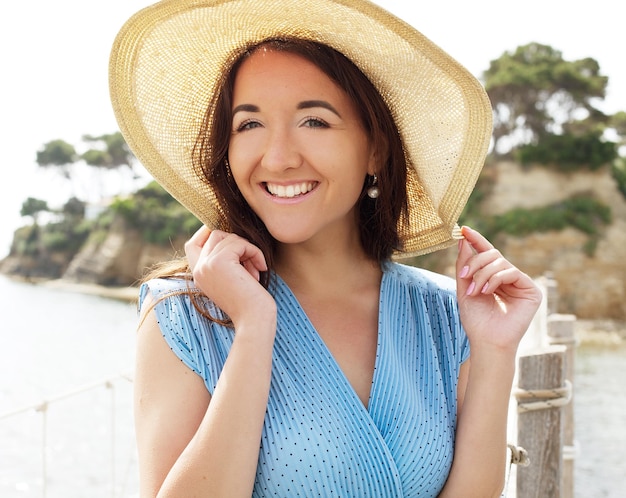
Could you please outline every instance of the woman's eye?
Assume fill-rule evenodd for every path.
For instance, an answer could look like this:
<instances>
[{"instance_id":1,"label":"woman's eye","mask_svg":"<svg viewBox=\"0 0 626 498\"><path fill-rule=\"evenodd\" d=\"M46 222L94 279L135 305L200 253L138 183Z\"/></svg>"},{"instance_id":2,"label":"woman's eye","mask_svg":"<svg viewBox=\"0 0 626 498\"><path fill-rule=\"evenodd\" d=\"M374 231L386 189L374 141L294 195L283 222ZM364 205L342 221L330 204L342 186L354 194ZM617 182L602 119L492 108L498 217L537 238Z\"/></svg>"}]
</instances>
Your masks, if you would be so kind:
<instances>
[{"instance_id":1,"label":"woman's eye","mask_svg":"<svg viewBox=\"0 0 626 498\"><path fill-rule=\"evenodd\" d=\"M237 126L236 131L241 132L239 131L244 131L259 127L260 123L256 121L252 120L246 120Z\"/></svg>"},{"instance_id":2,"label":"woman's eye","mask_svg":"<svg viewBox=\"0 0 626 498\"><path fill-rule=\"evenodd\" d=\"M324 128L328 127L328 124L324 121L318 118L309 117L311 118L306 118L304 122L304 126L312 128Z\"/></svg>"}]
</instances>

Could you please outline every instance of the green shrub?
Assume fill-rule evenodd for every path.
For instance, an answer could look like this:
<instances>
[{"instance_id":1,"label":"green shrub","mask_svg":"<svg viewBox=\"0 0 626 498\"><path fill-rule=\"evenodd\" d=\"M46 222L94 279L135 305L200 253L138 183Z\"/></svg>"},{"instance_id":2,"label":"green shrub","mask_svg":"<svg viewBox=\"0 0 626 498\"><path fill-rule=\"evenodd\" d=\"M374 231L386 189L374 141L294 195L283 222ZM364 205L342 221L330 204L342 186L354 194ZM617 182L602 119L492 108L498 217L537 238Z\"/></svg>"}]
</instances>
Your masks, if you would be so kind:
<instances>
[{"instance_id":1,"label":"green shrub","mask_svg":"<svg viewBox=\"0 0 626 498\"><path fill-rule=\"evenodd\" d=\"M497 235L503 233L516 236L525 236L535 232L558 231L570 227L578 229L589 236L589 240L585 245L584 249L587 254L592 255L597 243L602 227L611 223L612 217L610 207L590 196L575 196L564 201L540 208L528 209L517 208L500 215L486 218L483 232L487 238L494 240Z\"/></svg>"},{"instance_id":2,"label":"green shrub","mask_svg":"<svg viewBox=\"0 0 626 498\"><path fill-rule=\"evenodd\" d=\"M71 219L59 221L61 222L47 224L41 228L40 243L42 248L50 252L60 252L77 253L80 249L88 237L93 227L93 222L83 220L76 224Z\"/></svg>"},{"instance_id":3,"label":"green shrub","mask_svg":"<svg viewBox=\"0 0 626 498\"><path fill-rule=\"evenodd\" d=\"M616 182L618 188L622 195L626 198L626 158L620 156L612 165L612 175Z\"/></svg>"},{"instance_id":4,"label":"green shrub","mask_svg":"<svg viewBox=\"0 0 626 498\"><path fill-rule=\"evenodd\" d=\"M604 141L599 132L590 132L581 136L570 134L557 135L553 134L547 134L540 138L538 144L529 144L521 146L515 151L515 157L520 163L527 165L532 163L552 166L561 171L573 171L583 168L595 170L614 161L617 156L617 147L615 143Z\"/></svg>"},{"instance_id":5,"label":"green shrub","mask_svg":"<svg viewBox=\"0 0 626 498\"><path fill-rule=\"evenodd\" d=\"M63 252L69 250L71 245L71 241L64 232L54 231L43 231L41 239L41 245L46 248L50 252Z\"/></svg>"},{"instance_id":6,"label":"green shrub","mask_svg":"<svg viewBox=\"0 0 626 498\"><path fill-rule=\"evenodd\" d=\"M39 240L41 228L38 225L35 224L22 227L15 232L11 250L14 255L35 256L39 253Z\"/></svg>"},{"instance_id":7,"label":"green shrub","mask_svg":"<svg viewBox=\"0 0 626 498\"><path fill-rule=\"evenodd\" d=\"M606 225L611 222L611 211L609 207L592 197L586 196L576 196L555 204L539 208L529 209L517 208L501 215L493 216L492 229L496 232L502 232L510 234L523 236L535 232L540 232L563 229L567 227L574 227L589 235L597 234L600 226Z\"/></svg>"},{"instance_id":8,"label":"green shrub","mask_svg":"<svg viewBox=\"0 0 626 498\"><path fill-rule=\"evenodd\" d=\"M136 192L132 197L114 200L109 209L111 212L121 216L128 222L130 226L140 231L144 240L151 243L163 245L179 237L188 237L200 227L201 223L159 185L155 182L152 182L145 187Z\"/></svg>"}]
</instances>

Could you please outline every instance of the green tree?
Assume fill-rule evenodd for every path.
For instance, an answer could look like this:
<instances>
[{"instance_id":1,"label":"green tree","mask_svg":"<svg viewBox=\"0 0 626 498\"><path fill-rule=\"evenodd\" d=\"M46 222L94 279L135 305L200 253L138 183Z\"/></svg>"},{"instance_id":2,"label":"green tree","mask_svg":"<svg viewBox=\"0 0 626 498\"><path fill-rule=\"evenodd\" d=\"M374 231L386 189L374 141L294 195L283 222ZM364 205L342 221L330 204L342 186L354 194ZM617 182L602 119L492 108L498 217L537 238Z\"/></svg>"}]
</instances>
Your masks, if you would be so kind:
<instances>
[{"instance_id":1,"label":"green tree","mask_svg":"<svg viewBox=\"0 0 626 498\"><path fill-rule=\"evenodd\" d=\"M80 157L87 165L96 169L98 175L102 178L105 174L110 177L110 173L114 170L117 174L118 183L116 194L127 193L135 188L135 182L139 178L134 169L133 164L135 159L133 155L120 132L110 134L106 134L98 136L86 135L82 137L83 142L91 147L85 152ZM102 180L97 183L102 186L106 183ZM104 197L102 190L99 195Z\"/></svg>"},{"instance_id":2,"label":"green tree","mask_svg":"<svg viewBox=\"0 0 626 498\"><path fill-rule=\"evenodd\" d=\"M626 111L620 111L610 117L608 125L610 128L614 129L619 138L619 143L622 145L626 145Z\"/></svg>"},{"instance_id":3,"label":"green tree","mask_svg":"<svg viewBox=\"0 0 626 498\"><path fill-rule=\"evenodd\" d=\"M60 139L54 140L47 143L38 151L36 161L40 167L58 167L64 178L70 181L73 189L78 185L83 193L87 192L89 198L89 192L98 195L100 199L107 194L103 189L105 185L112 187L111 183L103 181L102 174L115 170L119 173L119 183L114 194L126 193L136 188L137 180L142 178L133 170L135 158L120 132L97 136L87 135L82 136L83 145L91 147L81 154L77 154L75 146ZM98 181L87 180L80 174L85 165L94 169L100 177ZM121 170L124 166L128 170Z\"/></svg>"},{"instance_id":4,"label":"green tree","mask_svg":"<svg viewBox=\"0 0 626 498\"><path fill-rule=\"evenodd\" d=\"M82 138L85 143L97 146L88 150L80 156L88 165L108 169L115 169L122 166L126 166L133 170L134 156L130 150L121 133L118 132L110 134L106 134L98 136L84 135Z\"/></svg>"},{"instance_id":5,"label":"green tree","mask_svg":"<svg viewBox=\"0 0 626 498\"><path fill-rule=\"evenodd\" d=\"M546 133L559 134L565 125L581 124L585 132L591 132L596 124L604 124L610 119L595 107L595 103L605 97L608 78L600 73L599 63L591 57L569 62L564 60L561 52L549 46L535 43L518 47L514 52L506 52L498 59L491 61L489 68L483 74L484 83L494 109L494 139L496 152L521 144L536 144ZM502 143L505 138L509 138L509 147L504 147Z\"/></svg>"},{"instance_id":6,"label":"green tree","mask_svg":"<svg viewBox=\"0 0 626 498\"><path fill-rule=\"evenodd\" d=\"M66 219L77 221L84 219L85 215L86 207L86 203L82 201L75 197L72 197L66 202L62 208L62 213Z\"/></svg>"},{"instance_id":7,"label":"green tree","mask_svg":"<svg viewBox=\"0 0 626 498\"><path fill-rule=\"evenodd\" d=\"M70 167L79 159L74 146L60 139L56 139L46 143L36 154L36 162L41 167L57 167L65 179L71 180Z\"/></svg>"},{"instance_id":8,"label":"green tree","mask_svg":"<svg viewBox=\"0 0 626 498\"><path fill-rule=\"evenodd\" d=\"M41 212L49 211L49 209L46 201L30 197L23 202L20 212L20 216L29 216L33 218L33 224L38 226L38 218Z\"/></svg>"}]
</instances>

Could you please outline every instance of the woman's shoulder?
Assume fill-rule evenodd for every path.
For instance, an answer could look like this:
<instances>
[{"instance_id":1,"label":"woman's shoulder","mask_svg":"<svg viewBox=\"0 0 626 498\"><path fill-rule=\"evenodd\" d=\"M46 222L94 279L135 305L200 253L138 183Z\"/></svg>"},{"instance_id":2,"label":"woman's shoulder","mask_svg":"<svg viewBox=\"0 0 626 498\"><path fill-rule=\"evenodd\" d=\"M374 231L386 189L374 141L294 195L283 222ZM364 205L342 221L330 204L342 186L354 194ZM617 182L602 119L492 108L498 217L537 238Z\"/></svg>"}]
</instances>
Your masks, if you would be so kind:
<instances>
[{"instance_id":1,"label":"woman's shoulder","mask_svg":"<svg viewBox=\"0 0 626 498\"><path fill-rule=\"evenodd\" d=\"M195 286L192 280L183 275L179 276L155 278L147 280L140 285L138 300L140 311L146 301L152 302L156 305L162 308L180 308L180 307L192 309L192 298L194 302L203 302L207 299L193 299L193 297L200 297L202 294Z\"/></svg>"},{"instance_id":2,"label":"woman's shoulder","mask_svg":"<svg viewBox=\"0 0 626 498\"><path fill-rule=\"evenodd\" d=\"M390 262L385 264L384 271L388 277L408 286L416 287L424 291L432 291L448 293L455 293L456 289L456 282L452 277L417 267L397 262Z\"/></svg>"},{"instance_id":3,"label":"woman's shoulder","mask_svg":"<svg viewBox=\"0 0 626 498\"><path fill-rule=\"evenodd\" d=\"M194 285L193 281L185 276L154 278L146 281L140 286L139 309L141 313L154 311L162 335L173 352L192 370L202 377L208 390L212 393L232 343L233 335L230 329L217 323L209 317L221 320L226 318L209 299Z\"/></svg>"},{"instance_id":4,"label":"woman's shoulder","mask_svg":"<svg viewBox=\"0 0 626 498\"><path fill-rule=\"evenodd\" d=\"M183 275L164 278L154 278L143 282L140 288L140 293L142 297L149 291L155 298L163 298L169 295L174 295L185 294L196 291L193 281Z\"/></svg>"}]
</instances>

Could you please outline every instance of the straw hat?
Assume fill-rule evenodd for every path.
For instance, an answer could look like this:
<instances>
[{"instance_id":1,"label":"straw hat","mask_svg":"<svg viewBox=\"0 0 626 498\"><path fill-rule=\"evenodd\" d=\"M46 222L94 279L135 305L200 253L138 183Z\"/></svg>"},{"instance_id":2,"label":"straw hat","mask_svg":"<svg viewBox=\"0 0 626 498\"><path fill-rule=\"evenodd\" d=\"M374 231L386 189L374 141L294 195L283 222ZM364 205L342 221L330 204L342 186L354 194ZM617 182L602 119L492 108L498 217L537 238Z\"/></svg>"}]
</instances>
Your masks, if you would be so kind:
<instances>
[{"instance_id":1,"label":"straw hat","mask_svg":"<svg viewBox=\"0 0 626 498\"><path fill-rule=\"evenodd\" d=\"M329 45L350 58L373 83L390 109L402 138L409 171L410 220L398 229L404 243L402 256L422 254L451 245L458 236L456 223L479 176L491 138L492 110L483 87L466 69L408 24L367 0L163 0L138 12L125 23L115 40L110 60L110 89L113 108L122 133L134 154L154 178L176 199L208 226L218 226L220 217L212 190L194 173L191 163L191 151L207 109L212 91L224 67L247 46L268 38L299 37Z\"/></svg>"}]
</instances>

